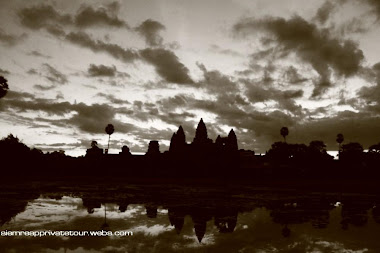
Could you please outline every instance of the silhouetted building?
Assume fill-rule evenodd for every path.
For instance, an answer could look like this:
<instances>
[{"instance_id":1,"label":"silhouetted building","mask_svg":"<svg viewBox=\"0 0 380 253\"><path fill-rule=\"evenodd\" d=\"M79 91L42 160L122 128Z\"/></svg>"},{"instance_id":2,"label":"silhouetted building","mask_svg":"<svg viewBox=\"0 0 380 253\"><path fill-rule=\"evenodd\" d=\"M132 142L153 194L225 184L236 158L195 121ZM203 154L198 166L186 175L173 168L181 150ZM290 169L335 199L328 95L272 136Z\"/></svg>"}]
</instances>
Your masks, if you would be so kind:
<instances>
[{"instance_id":1,"label":"silhouetted building","mask_svg":"<svg viewBox=\"0 0 380 253\"><path fill-rule=\"evenodd\" d=\"M172 137L169 149L170 152L180 153L182 153L185 151L187 143L186 142L186 137L183 129L182 126L179 126L179 128L175 134L174 132Z\"/></svg>"},{"instance_id":2,"label":"silhouetted building","mask_svg":"<svg viewBox=\"0 0 380 253\"><path fill-rule=\"evenodd\" d=\"M97 142L96 141L92 141L91 144L91 148L86 150L86 157L92 157L90 158L99 157L103 155L103 149L102 149L97 146Z\"/></svg>"},{"instance_id":3,"label":"silhouetted building","mask_svg":"<svg viewBox=\"0 0 380 253\"><path fill-rule=\"evenodd\" d=\"M118 154L120 154L124 156L131 156L131 154L130 150L128 146L124 145L122 148L122 151Z\"/></svg>"},{"instance_id":4,"label":"silhouetted building","mask_svg":"<svg viewBox=\"0 0 380 253\"><path fill-rule=\"evenodd\" d=\"M159 145L158 141L154 140L150 141L148 149L148 150L146 154L147 155L152 156L161 154L160 153L159 149Z\"/></svg>"},{"instance_id":5,"label":"silhouetted building","mask_svg":"<svg viewBox=\"0 0 380 253\"><path fill-rule=\"evenodd\" d=\"M197 126L195 136L193 140L193 144L196 145L203 145L212 143L212 140L208 138L207 129L205 123L204 124L202 117L200 121Z\"/></svg>"},{"instance_id":6,"label":"silhouetted building","mask_svg":"<svg viewBox=\"0 0 380 253\"><path fill-rule=\"evenodd\" d=\"M177 132L172 135L169 152L172 154L174 159L183 159L185 153L191 160L191 162L197 161L204 165L204 163L215 164L216 163L223 164L224 159L230 159L232 157L238 158L238 149L237 138L235 132L231 129L227 137L221 137L219 134L214 143L208 136L207 129L202 117L199 122L195 132L195 136L192 143L188 144L186 142L186 138L182 126L180 126Z\"/></svg>"}]
</instances>

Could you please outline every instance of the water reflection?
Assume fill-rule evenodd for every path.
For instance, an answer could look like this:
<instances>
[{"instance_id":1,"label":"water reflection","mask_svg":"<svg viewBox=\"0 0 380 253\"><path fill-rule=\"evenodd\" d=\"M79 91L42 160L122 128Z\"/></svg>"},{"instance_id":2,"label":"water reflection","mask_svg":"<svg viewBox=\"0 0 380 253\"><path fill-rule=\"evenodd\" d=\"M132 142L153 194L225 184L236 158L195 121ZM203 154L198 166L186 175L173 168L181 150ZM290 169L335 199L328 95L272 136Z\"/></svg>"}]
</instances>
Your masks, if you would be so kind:
<instances>
[{"instance_id":1,"label":"water reflection","mask_svg":"<svg viewBox=\"0 0 380 253\"><path fill-rule=\"evenodd\" d=\"M1 230L82 230L132 231L134 236L88 237L43 237L39 238L21 237L0 237L1 248L8 252L64 252L145 252L149 251L166 252L198 251L200 249L213 252L374 252L380 251L380 243L376 236L380 233L380 203L380 198L376 195L360 195L278 191L251 188L197 187L168 185L164 186L100 186L86 185L73 187L55 186L32 188L15 187L3 189L0 196L1 209L0 214Z\"/></svg>"}]
</instances>

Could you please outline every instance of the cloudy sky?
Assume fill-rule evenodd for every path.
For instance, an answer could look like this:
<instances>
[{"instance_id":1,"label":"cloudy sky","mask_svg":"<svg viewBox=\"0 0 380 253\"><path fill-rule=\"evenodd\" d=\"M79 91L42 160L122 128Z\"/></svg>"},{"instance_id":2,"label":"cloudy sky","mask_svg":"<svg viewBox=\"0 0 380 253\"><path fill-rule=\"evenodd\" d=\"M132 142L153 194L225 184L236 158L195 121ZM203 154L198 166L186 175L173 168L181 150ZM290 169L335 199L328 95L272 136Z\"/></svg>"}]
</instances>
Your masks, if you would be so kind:
<instances>
[{"instance_id":1,"label":"cloudy sky","mask_svg":"<svg viewBox=\"0 0 380 253\"><path fill-rule=\"evenodd\" d=\"M145 1L40 1L0 0L0 72L8 81L10 91L0 102L0 138L12 133L29 146L48 151L63 149L70 155L84 155L92 140L96 140L102 148L106 147L108 138L103 129L109 122L115 126L115 132L111 137L111 153L120 152L122 145L128 145L132 152L146 152L149 140L159 140L161 151L167 150L172 133L182 124L190 143L196 126L201 116L207 125L209 137L215 139L218 134L225 136L232 127L238 136L239 148L252 149L258 153L267 151L273 142L281 140L280 128L286 125L289 129L288 141L292 143L308 143L313 140L324 140L329 150L337 150L336 135L343 132L346 142L358 141L365 147L380 142L380 2L376 0L307 1L303 0L179 1L175 0Z\"/></svg>"}]
</instances>

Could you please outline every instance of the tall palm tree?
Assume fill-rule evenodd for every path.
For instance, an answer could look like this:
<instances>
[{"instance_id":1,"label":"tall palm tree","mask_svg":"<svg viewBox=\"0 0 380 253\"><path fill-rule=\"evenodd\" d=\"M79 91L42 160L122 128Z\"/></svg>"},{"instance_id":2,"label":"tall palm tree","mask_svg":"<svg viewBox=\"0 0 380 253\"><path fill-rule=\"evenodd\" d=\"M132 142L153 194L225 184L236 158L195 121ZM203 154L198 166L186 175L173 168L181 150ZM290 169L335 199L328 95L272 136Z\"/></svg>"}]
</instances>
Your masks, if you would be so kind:
<instances>
[{"instance_id":1,"label":"tall palm tree","mask_svg":"<svg viewBox=\"0 0 380 253\"><path fill-rule=\"evenodd\" d=\"M283 137L284 139L285 144L286 142L286 137L289 133L289 131L287 127L282 127L280 131L280 133Z\"/></svg>"},{"instance_id":2,"label":"tall palm tree","mask_svg":"<svg viewBox=\"0 0 380 253\"><path fill-rule=\"evenodd\" d=\"M105 129L105 131L109 136L107 151L107 155L108 153L110 140L110 136L114 131L114 126L112 124L108 124Z\"/></svg>"},{"instance_id":3,"label":"tall palm tree","mask_svg":"<svg viewBox=\"0 0 380 253\"><path fill-rule=\"evenodd\" d=\"M337 133L337 138L336 140L339 145L338 156L340 160L341 148L341 144L344 140L344 138L343 134L339 133L338 135Z\"/></svg>"}]
</instances>

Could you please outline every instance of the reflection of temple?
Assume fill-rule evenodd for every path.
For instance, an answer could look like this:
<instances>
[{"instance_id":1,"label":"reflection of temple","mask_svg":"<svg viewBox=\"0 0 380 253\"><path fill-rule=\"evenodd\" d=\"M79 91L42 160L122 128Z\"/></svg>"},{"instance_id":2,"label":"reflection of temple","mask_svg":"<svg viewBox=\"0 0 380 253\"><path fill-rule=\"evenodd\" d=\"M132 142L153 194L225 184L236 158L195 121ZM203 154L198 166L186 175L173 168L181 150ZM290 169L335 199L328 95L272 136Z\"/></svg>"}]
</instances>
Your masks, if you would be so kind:
<instances>
[{"instance_id":1,"label":"reflection of temple","mask_svg":"<svg viewBox=\"0 0 380 253\"><path fill-rule=\"evenodd\" d=\"M156 219L165 212L158 212L159 207L168 210L166 222L170 223L173 227L172 233L182 234L193 233L199 242L203 241L209 227L213 226L221 233L233 233L237 227L238 213L251 212L257 208L265 208L270 214L272 222L280 225L279 233L286 237L292 236L297 224L307 223L318 229L325 229L330 221L330 211L335 208L334 204L338 201L342 203L341 212L341 224L337 225L343 229L348 229L353 226L364 226L369 223L368 214L372 214L374 221L380 222L380 207L374 207L380 200L378 196L361 198L360 197L336 196L320 194L307 194L282 193L273 198L273 193L262 194L258 197L247 198L244 196L255 196L256 190L245 188L234 190L221 188L216 191L215 187L199 188L189 192L189 188L180 186L153 186L149 185L145 186L120 188L116 187L98 187L90 189L85 187L81 190L74 190L69 193L70 196L81 196L84 207L90 214L104 206L104 222L101 229L109 229L106 219L107 204L116 203L120 212L125 212L129 204L140 204L145 207L147 217L158 221L166 219ZM24 211L28 201L42 196L54 199L58 199L69 194L62 187L55 192L50 187L46 193L42 190L37 192L29 191L4 191L0 197L0 202L5 208L0 209L0 225L7 223L18 213ZM187 222L187 218L191 218L192 222Z\"/></svg>"}]
</instances>

